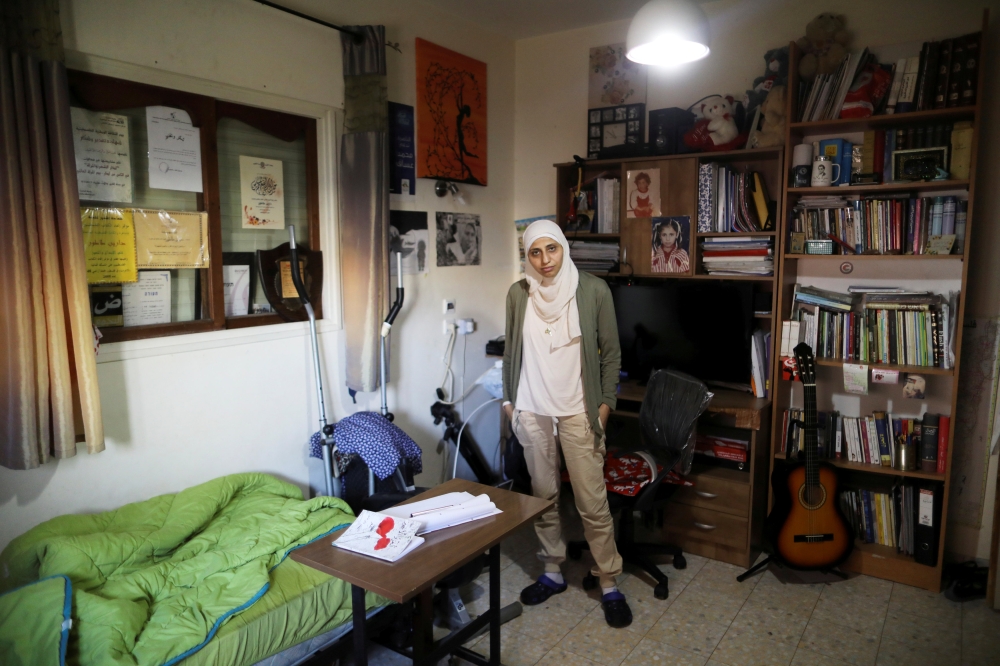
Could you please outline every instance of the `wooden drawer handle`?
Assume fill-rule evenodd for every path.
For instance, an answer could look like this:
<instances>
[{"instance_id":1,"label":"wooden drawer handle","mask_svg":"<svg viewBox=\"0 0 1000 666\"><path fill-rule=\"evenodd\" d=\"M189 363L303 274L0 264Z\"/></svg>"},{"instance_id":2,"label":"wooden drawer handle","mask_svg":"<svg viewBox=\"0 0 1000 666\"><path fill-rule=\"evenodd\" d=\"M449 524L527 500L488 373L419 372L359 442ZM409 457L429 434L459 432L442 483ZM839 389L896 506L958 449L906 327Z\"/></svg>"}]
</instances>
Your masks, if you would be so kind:
<instances>
[{"instance_id":1,"label":"wooden drawer handle","mask_svg":"<svg viewBox=\"0 0 1000 666\"><path fill-rule=\"evenodd\" d=\"M719 496L716 494L704 491L697 491L696 489L695 493L700 497L708 499L714 499Z\"/></svg>"},{"instance_id":2,"label":"wooden drawer handle","mask_svg":"<svg viewBox=\"0 0 1000 666\"><path fill-rule=\"evenodd\" d=\"M707 531L714 530L718 526L698 522L694 522L694 525L698 528Z\"/></svg>"}]
</instances>

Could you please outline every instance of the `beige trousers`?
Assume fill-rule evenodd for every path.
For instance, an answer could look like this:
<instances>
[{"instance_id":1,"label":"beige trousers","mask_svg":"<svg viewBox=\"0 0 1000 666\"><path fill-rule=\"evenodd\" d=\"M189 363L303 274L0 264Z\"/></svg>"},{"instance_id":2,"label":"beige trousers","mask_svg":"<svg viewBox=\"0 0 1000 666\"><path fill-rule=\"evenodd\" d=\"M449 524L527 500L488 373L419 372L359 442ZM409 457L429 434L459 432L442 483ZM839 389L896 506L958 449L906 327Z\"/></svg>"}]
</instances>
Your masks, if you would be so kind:
<instances>
[{"instance_id":1,"label":"beige trousers","mask_svg":"<svg viewBox=\"0 0 1000 666\"><path fill-rule=\"evenodd\" d=\"M560 477L559 451L561 447L573 488L576 506L582 519L585 536L596 564L591 573L600 579L601 587L616 586L616 577L622 573L623 561L617 550L614 538L614 526L609 508L603 474L605 452L603 443L595 447L594 431L585 413L558 419L522 411L514 411L513 429L525 451L525 458L532 480L532 491L534 496L553 501L553 506L535 520L535 530L540 543L539 559L545 562L545 572L559 572L561 563L565 561L567 545L563 537L559 515ZM553 428L558 431L558 444Z\"/></svg>"}]
</instances>

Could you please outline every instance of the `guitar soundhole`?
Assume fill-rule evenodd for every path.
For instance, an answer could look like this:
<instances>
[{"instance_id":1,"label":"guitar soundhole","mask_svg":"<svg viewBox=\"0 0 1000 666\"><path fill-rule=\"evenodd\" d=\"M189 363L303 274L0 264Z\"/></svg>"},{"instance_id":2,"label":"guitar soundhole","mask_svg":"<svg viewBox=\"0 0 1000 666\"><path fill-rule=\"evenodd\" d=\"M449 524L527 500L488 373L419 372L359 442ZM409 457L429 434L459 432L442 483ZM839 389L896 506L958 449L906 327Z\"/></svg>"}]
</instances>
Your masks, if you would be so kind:
<instances>
[{"instance_id":1,"label":"guitar soundhole","mask_svg":"<svg viewBox=\"0 0 1000 666\"><path fill-rule=\"evenodd\" d=\"M798 499L801 505L808 510L816 510L821 508L825 503L827 499L827 493L825 487L821 485L810 487L806 484L799 487Z\"/></svg>"}]
</instances>

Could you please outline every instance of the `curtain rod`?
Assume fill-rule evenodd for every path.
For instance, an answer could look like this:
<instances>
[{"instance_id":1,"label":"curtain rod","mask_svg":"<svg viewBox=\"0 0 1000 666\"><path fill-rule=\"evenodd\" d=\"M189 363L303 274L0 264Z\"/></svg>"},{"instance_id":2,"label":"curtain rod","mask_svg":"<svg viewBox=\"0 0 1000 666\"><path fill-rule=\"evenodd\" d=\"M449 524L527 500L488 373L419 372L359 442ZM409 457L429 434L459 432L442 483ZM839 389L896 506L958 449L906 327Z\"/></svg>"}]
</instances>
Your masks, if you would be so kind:
<instances>
[{"instance_id":1,"label":"curtain rod","mask_svg":"<svg viewBox=\"0 0 1000 666\"><path fill-rule=\"evenodd\" d=\"M258 3L272 8L298 17L350 35L357 44L364 40L364 35L360 32L354 29L335 25L317 18L277 4L266 0L252 0Z\"/></svg>"}]
</instances>

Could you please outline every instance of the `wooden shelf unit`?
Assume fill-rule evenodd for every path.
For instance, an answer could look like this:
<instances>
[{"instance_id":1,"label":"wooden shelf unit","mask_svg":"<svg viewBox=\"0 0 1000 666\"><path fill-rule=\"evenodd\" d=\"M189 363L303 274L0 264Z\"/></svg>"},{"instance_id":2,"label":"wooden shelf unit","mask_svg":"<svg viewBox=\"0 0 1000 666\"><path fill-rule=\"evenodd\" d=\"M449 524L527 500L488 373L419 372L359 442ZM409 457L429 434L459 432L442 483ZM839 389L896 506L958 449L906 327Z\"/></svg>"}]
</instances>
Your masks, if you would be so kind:
<instances>
[{"instance_id":1,"label":"wooden shelf unit","mask_svg":"<svg viewBox=\"0 0 1000 666\"><path fill-rule=\"evenodd\" d=\"M771 293L771 312L777 307L778 271L770 276L740 275L709 275L705 269L699 245L701 238L743 236L774 238L775 264L781 251L781 239L777 231L749 232L697 232L697 199L698 169L701 164L717 162L735 169L752 169L760 173L769 193L777 200L782 191L785 156L783 146L756 149L657 156L651 156L585 161L583 168L583 182L601 175L618 178L621 184L620 234L595 234L584 232L567 232L567 240L619 241L622 264L620 271L593 273L608 278L631 278L643 280L721 280L756 283L755 290ZM691 236L687 250L694 269L691 275L651 273L651 218L627 218L627 172L642 169L660 169L661 216L688 216L691 221ZM556 163L556 219L560 225L565 226L570 206L571 192L578 182L578 168L576 162ZM755 324L767 332L773 332L773 317L754 317Z\"/></svg>"},{"instance_id":2,"label":"wooden shelf unit","mask_svg":"<svg viewBox=\"0 0 1000 666\"><path fill-rule=\"evenodd\" d=\"M922 271L948 271L955 260L961 262L961 292L956 321L963 322L968 288L968 258L974 229L977 158L982 117L980 105L856 119L843 119L813 122L791 122L786 125L784 164L790 164L794 146L812 138L912 125L969 120L974 124L969 179L918 183L893 183L860 186L801 188L790 187L791 173L787 168L782 179L780 240L788 241L790 211L800 196L808 194L849 194L858 195L912 191L920 193L950 190L968 191L968 200L965 246L960 255L778 255L779 284L776 289L778 301L773 329L780 335L781 322L790 316L794 286L801 277L829 276L829 260L865 263L869 280L880 262L886 262L883 279L891 280L901 267L900 260L919 262ZM937 565L932 567L916 563L913 558L896 552L894 548L857 541L854 552L843 565L844 569L938 592L941 588L947 532L950 477L954 448L955 418L951 418L945 474L910 472L840 460L828 461L855 481L888 476L936 481L943 485ZM945 380L928 384L928 394L938 390L940 399L950 403L950 415L955 416L962 351L962 325L957 325L955 335L955 364L953 369L871 364L871 368L885 368L925 375L946 376ZM772 423L782 424L784 410L790 407L802 408L801 401L791 405L793 393L800 397L802 392L790 390L790 382L781 379L780 358L775 353L772 357ZM786 102L786 118L797 118L799 49L793 41L790 46L789 84ZM828 370L818 373L817 391L843 392L841 376L831 377ZM781 450L781 431L776 427L772 433L771 468L785 457ZM984 63L988 18L988 9L983 17L979 62ZM985 86L986 68L980 65L978 77L978 90L980 97ZM817 366L842 367L843 361L817 358ZM925 277L929 290L934 291L934 277Z\"/></svg>"}]
</instances>

